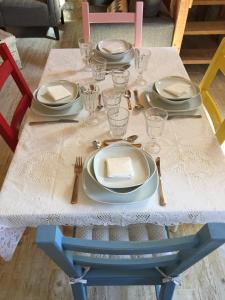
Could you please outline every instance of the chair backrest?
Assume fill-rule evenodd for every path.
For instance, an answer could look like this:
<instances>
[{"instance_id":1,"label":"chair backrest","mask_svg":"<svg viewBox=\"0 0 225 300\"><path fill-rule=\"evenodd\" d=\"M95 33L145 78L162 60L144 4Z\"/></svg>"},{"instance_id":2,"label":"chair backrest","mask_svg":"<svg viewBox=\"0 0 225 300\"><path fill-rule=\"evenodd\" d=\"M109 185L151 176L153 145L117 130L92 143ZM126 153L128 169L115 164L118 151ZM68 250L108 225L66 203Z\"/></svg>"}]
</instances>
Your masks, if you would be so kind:
<instances>
[{"instance_id":1,"label":"chair backrest","mask_svg":"<svg viewBox=\"0 0 225 300\"><path fill-rule=\"evenodd\" d=\"M0 91L5 83L11 74L22 95L20 100L14 113L10 125L6 120L0 112L0 134L12 150L14 151L18 142L18 136L20 125L23 119L25 113L27 109L31 104L32 98L33 98L32 93L29 88L23 76L13 58L6 44L2 43L0 46L0 57L2 58L2 62L0 65Z\"/></svg>"},{"instance_id":2,"label":"chair backrest","mask_svg":"<svg viewBox=\"0 0 225 300\"><path fill-rule=\"evenodd\" d=\"M219 108L209 91L209 89L219 70L222 71L223 75L225 75L225 39L224 37L214 56L202 80L200 84L200 89L204 106L205 106L209 114L213 124L215 130L215 134L217 138L219 143L221 144L224 142L225 138L225 120ZM225 93L225 88L224 91Z\"/></svg>"},{"instance_id":3,"label":"chair backrest","mask_svg":"<svg viewBox=\"0 0 225 300\"><path fill-rule=\"evenodd\" d=\"M189 236L164 240L136 242L125 242L107 241L87 240L63 236L59 227L50 225L37 227L36 241L38 245L47 255L51 257L60 268L70 277L75 278L75 283L82 285L82 279L87 280L86 284L90 286L97 285L161 285L161 295L158 299L171 299L169 296L169 291L173 292L174 286L173 279L204 257L217 248L225 242L225 224L221 223L212 223L204 226L197 234ZM134 255L153 254L152 257L145 257L117 259L83 255L82 253L118 255ZM89 272L82 276L82 267L90 267ZM164 255L154 255L158 253L164 253ZM86 299L84 296L77 299Z\"/></svg>"},{"instance_id":4,"label":"chair backrest","mask_svg":"<svg viewBox=\"0 0 225 300\"><path fill-rule=\"evenodd\" d=\"M90 39L90 24L93 23L134 23L135 25L135 34L134 45L136 48L140 48L142 43L142 33L143 13L143 2L139 1L140 2L136 2L136 11L134 12L120 12L116 13L110 12L96 12L90 13L89 10L89 4L87 1L83 1L82 4L82 16L83 34L83 38L87 43Z\"/></svg>"}]
</instances>

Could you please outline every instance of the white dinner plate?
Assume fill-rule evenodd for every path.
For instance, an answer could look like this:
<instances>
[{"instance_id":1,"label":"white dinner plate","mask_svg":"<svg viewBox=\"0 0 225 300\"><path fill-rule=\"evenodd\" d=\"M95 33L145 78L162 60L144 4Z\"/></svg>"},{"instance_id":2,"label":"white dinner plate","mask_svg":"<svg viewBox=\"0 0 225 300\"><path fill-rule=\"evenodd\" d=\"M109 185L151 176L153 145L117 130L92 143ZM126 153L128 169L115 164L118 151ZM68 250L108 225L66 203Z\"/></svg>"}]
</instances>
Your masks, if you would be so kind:
<instances>
[{"instance_id":1,"label":"white dinner plate","mask_svg":"<svg viewBox=\"0 0 225 300\"><path fill-rule=\"evenodd\" d=\"M158 190L158 174L156 171L152 174L151 178L144 183L140 188L136 190L132 193L127 194L113 193L109 191L102 186L96 184L96 182L89 174L86 167L85 163L82 176L82 186L85 193L90 199L101 203L110 204L125 204L138 203L145 200L150 200L154 198L154 196L158 198L158 193L156 193ZM150 168L154 168L154 162L150 155L147 154L146 157L148 161Z\"/></svg>"},{"instance_id":2,"label":"white dinner plate","mask_svg":"<svg viewBox=\"0 0 225 300\"><path fill-rule=\"evenodd\" d=\"M127 53L120 59L119 60L107 59L107 68L108 70L112 68L115 69L115 68L119 68L125 65L129 65L133 59L134 57L134 51L133 49ZM93 51L93 58L95 58L102 57L102 56L101 52L96 49L96 50Z\"/></svg>"},{"instance_id":3,"label":"white dinner plate","mask_svg":"<svg viewBox=\"0 0 225 300\"><path fill-rule=\"evenodd\" d=\"M154 107L162 108L163 109L170 113L173 113L193 111L197 109L201 106L202 100L201 102L201 97L202 96L198 95L195 97L193 97L191 101L189 101L175 105L170 104L162 101L159 96L156 92L153 91L150 93L151 105Z\"/></svg>"},{"instance_id":4,"label":"white dinner plate","mask_svg":"<svg viewBox=\"0 0 225 300\"><path fill-rule=\"evenodd\" d=\"M130 194L130 195L135 192L139 189L141 189L143 185L141 185L133 187L124 188L120 188L112 189L114 188L109 188L100 184L96 178L93 165L94 158L96 154L99 150L97 150L88 157L86 159L85 164L84 162L85 167L88 172L90 177L92 177L92 178L98 186L105 190L109 191L110 193L123 194ZM143 150L142 150L148 162L150 171L150 175L146 182L148 182L150 185L153 176L156 171L156 167L154 159L146 152Z\"/></svg>"},{"instance_id":5,"label":"white dinner plate","mask_svg":"<svg viewBox=\"0 0 225 300\"><path fill-rule=\"evenodd\" d=\"M49 108L44 106L40 103L34 99L33 99L31 107L31 110L36 114L41 116L58 117L66 117L76 115L82 110L83 106L81 98L80 97L76 99L76 101L70 107L62 110L53 110Z\"/></svg>"},{"instance_id":6,"label":"white dinner plate","mask_svg":"<svg viewBox=\"0 0 225 300\"><path fill-rule=\"evenodd\" d=\"M174 101L178 101L190 98L196 97L200 92L199 87L191 81L185 78L177 76L169 76L164 78L163 78L155 82L155 88L158 94L163 97ZM173 85L175 84L181 84L185 86L186 86L185 93L180 96L175 96L164 90L168 87Z\"/></svg>"},{"instance_id":7,"label":"white dinner plate","mask_svg":"<svg viewBox=\"0 0 225 300\"><path fill-rule=\"evenodd\" d=\"M171 105L179 105L186 102L191 101L192 101L193 98L186 99L182 100L176 101L163 97L157 93L157 92L154 85L153 86L153 90L155 91L162 102L165 102Z\"/></svg>"},{"instance_id":8,"label":"white dinner plate","mask_svg":"<svg viewBox=\"0 0 225 300\"><path fill-rule=\"evenodd\" d=\"M102 54L110 57L114 55L123 54L127 53L132 47L132 45L128 42L124 40L116 39L107 39L101 41L97 44L97 48Z\"/></svg>"},{"instance_id":9,"label":"white dinner plate","mask_svg":"<svg viewBox=\"0 0 225 300\"><path fill-rule=\"evenodd\" d=\"M37 91L36 96L37 101L50 106L57 106L65 104L72 102L77 98L79 89L77 84L64 80L60 80L58 81L52 82L44 84L39 87ZM57 85L61 85L68 90L71 94L71 96L69 96L63 99L56 101L47 93L47 88L51 86L55 86Z\"/></svg>"},{"instance_id":10,"label":"white dinner plate","mask_svg":"<svg viewBox=\"0 0 225 300\"><path fill-rule=\"evenodd\" d=\"M112 188L125 188L137 186L142 184L148 179L150 175L150 171L148 162L143 152L137 148L124 144L115 144L104 148L98 151L95 156L93 164L94 168L95 175L99 183L107 187ZM134 174L131 178L107 178L106 161L107 158L116 158L118 157L129 157L131 158Z\"/></svg>"}]
</instances>

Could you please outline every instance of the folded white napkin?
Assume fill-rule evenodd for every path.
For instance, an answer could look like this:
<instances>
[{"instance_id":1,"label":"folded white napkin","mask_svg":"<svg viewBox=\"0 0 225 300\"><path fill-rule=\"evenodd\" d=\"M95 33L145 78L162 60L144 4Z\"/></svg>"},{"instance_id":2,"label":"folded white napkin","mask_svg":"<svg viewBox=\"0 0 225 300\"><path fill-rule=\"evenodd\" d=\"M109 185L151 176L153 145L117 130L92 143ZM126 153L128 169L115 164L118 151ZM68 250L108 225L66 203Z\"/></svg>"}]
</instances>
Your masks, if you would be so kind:
<instances>
[{"instance_id":1,"label":"folded white napkin","mask_svg":"<svg viewBox=\"0 0 225 300\"><path fill-rule=\"evenodd\" d=\"M179 97L189 92L191 87L190 84L186 83L177 83L173 84L164 88L164 92L165 91L172 95L173 96Z\"/></svg>"},{"instance_id":2,"label":"folded white napkin","mask_svg":"<svg viewBox=\"0 0 225 300\"><path fill-rule=\"evenodd\" d=\"M61 100L70 96L72 96L71 92L67 90L64 86L60 85L56 85L54 86L50 86L46 88L47 92L52 98L52 99L56 101Z\"/></svg>"},{"instance_id":3,"label":"folded white napkin","mask_svg":"<svg viewBox=\"0 0 225 300\"><path fill-rule=\"evenodd\" d=\"M119 157L115 158L110 158L106 159L107 173L107 177L112 178L131 178L134 174L133 166L132 165L132 161L130 157Z\"/></svg>"}]
</instances>

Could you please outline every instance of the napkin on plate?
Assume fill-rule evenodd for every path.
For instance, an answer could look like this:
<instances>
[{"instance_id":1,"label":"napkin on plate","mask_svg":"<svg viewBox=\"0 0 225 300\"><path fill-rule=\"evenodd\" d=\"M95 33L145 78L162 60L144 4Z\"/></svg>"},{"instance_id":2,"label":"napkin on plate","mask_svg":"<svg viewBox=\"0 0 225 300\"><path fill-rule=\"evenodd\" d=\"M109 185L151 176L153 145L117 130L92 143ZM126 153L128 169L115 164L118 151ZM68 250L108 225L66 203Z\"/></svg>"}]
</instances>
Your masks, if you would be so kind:
<instances>
[{"instance_id":1,"label":"napkin on plate","mask_svg":"<svg viewBox=\"0 0 225 300\"><path fill-rule=\"evenodd\" d=\"M134 172L132 164L132 161L130 157L118 157L114 158L110 158L106 159L107 175L107 177L112 178L130 178L133 176Z\"/></svg>"},{"instance_id":2,"label":"napkin on plate","mask_svg":"<svg viewBox=\"0 0 225 300\"><path fill-rule=\"evenodd\" d=\"M47 92L52 98L52 99L56 101L61 100L70 96L72 96L72 94L62 85L57 85L53 86L50 86L46 88Z\"/></svg>"},{"instance_id":3,"label":"napkin on plate","mask_svg":"<svg viewBox=\"0 0 225 300\"><path fill-rule=\"evenodd\" d=\"M176 83L171 85L170 85L164 88L164 92L165 91L173 96L179 97L187 93L187 91L188 93L191 87L190 84L186 83Z\"/></svg>"}]
</instances>

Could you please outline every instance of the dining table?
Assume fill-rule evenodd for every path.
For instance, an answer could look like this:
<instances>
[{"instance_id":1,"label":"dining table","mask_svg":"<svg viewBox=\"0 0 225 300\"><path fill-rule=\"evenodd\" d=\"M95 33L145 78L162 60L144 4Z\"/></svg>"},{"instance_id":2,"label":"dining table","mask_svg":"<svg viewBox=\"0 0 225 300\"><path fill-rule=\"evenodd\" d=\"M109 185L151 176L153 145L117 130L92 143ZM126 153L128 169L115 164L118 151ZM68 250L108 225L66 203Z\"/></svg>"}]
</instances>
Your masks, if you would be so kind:
<instances>
[{"instance_id":1,"label":"dining table","mask_svg":"<svg viewBox=\"0 0 225 300\"><path fill-rule=\"evenodd\" d=\"M77 156L82 156L83 160L94 150L92 140L103 140L110 137L107 119L104 110L96 111L96 115L99 119L99 123L95 125L88 125L85 121L88 115L84 108L74 118L80 123L59 123L30 126L29 122L49 119L51 117L38 115L31 107L27 115L17 146L0 192L0 255L6 260L10 260L26 227L36 227L42 224L67 225L74 226L113 225L126 226L139 223L152 223L162 225L197 224L204 224L210 222L225 222L225 156L217 140L203 104L197 109L202 118L176 118L166 121L162 135L159 140L161 148L159 155L161 160L161 175L163 191L167 206L159 206L159 194L158 189L150 198L130 204L110 204L97 202L86 195L81 180L79 188L78 200L77 204L71 204L71 198L74 182L74 164ZM130 75L128 87L131 91L138 90L139 95L151 91L155 81L167 76L181 76L188 79L188 75L177 51L171 47L151 47L151 57L143 77L149 82L147 86L137 86L135 81L137 77L137 73L133 60L129 69ZM79 49L51 49L39 85L59 80L66 80L81 85L91 81L92 74L84 68ZM129 118L127 136L134 134L138 135L137 143L144 145L149 139L147 134L143 111L131 110ZM112 79L109 72L104 80L97 83L101 91L112 86ZM121 106L127 107L127 99L123 98ZM132 91L131 103L134 108L134 99ZM146 101L145 108L149 107Z\"/></svg>"}]
</instances>

